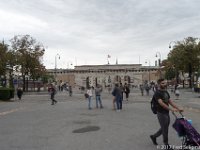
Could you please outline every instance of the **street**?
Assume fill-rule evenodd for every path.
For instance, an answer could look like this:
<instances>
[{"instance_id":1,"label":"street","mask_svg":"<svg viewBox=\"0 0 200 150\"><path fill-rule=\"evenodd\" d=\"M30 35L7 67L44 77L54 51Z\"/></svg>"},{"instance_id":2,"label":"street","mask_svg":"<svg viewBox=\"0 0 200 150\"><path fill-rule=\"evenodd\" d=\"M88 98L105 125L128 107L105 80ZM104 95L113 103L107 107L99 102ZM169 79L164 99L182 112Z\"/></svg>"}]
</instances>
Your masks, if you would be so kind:
<instances>
[{"instance_id":1,"label":"street","mask_svg":"<svg viewBox=\"0 0 200 150\"><path fill-rule=\"evenodd\" d=\"M112 110L112 96L105 91L102 95L103 109L96 109L94 96L92 102L93 110L87 110L87 101L84 97L84 94L79 92L74 92L71 98L67 92L58 92L55 98L59 102L55 105L51 105L50 97L48 93L38 94L25 94L20 101L16 99L11 102L0 102L0 150L135 150L149 150L162 149L153 145L149 137L152 134L158 130L159 126L156 116L151 112L150 101L152 94L151 92L149 96L141 96L139 89L133 89L128 102L126 101L123 102L123 110L119 112ZM198 132L200 132L200 124L198 105L199 107L198 94L183 90L181 93L180 100L175 101L179 106L184 106L185 110L184 114L187 119L192 119L193 125ZM169 144L176 146L181 146L181 141L176 132L171 126L175 119L175 118L172 114L169 133ZM162 143L162 137L158 137L158 142L160 146ZM192 104L196 107L195 109L189 108ZM171 92L172 98L176 97Z\"/></svg>"}]
</instances>

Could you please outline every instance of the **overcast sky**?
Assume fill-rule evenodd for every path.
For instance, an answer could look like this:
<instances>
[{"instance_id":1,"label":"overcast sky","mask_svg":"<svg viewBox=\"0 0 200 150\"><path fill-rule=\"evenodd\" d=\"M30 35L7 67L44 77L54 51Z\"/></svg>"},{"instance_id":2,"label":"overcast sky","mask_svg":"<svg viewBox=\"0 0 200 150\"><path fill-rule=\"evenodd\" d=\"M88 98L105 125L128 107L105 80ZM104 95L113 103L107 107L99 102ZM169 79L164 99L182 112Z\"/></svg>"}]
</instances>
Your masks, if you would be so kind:
<instances>
[{"instance_id":1,"label":"overcast sky","mask_svg":"<svg viewBox=\"0 0 200 150\"><path fill-rule=\"evenodd\" d=\"M170 50L168 47L171 41L179 41L189 36L200 38L200 0L0 0L0 39L7 42L16 35L24 35L29 34L39 42L43 43L46 49L43 61L44 65L48 68L55 68L55 58L57 58L57 64L58 68L71 68L76 65L100 65L107 64L107 56L110 55L109 60L110 64L115 64L117 58L119 64L138 64L149 65L154 65L160 54L162 59L166 58ZM144 64L146 60L149 64ZM58 59L58 53L61 59ZM157 58L154 56L158 54Z\"/></svg>"}]
</instances>

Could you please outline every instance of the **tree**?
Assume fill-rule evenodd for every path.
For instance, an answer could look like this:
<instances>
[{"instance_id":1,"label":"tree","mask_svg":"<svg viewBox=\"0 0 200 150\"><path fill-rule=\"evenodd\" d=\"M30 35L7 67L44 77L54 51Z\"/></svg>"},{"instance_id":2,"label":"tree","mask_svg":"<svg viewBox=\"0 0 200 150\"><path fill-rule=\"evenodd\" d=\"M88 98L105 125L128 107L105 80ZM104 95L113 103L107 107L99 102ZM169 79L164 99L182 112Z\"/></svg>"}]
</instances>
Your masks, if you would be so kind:
<instances>
[{"instance_id":1,"label":"tree","mask_svg":"<svg viewBox=\"0 0 200 150\"><path fill-rule=\"evenodd\" d=\"M15 55L13 51L9 49L9 46L8 45L4 43L4 41L0 43L0 55L1 53L0 58L0 76L4 76L4 80L7 78L5 77L8 70L9 70L9 80L10 78L9 82L10 82L9 86L12 86L12 78L13 66L14 66L16 62L15 61Z\"/></svg>"},{"instance_id":2,"label":"tree","mask_svg":"<svg viewBox=\"0 0 200 150\"><path fill-rule=\"evenodd\" d=\"M180 71L182 74L187 73L189 74L190 87L192 87L192 76L194 73L194 72L198 71L200 63L200 60L198 56L200 56L200 43L196 41L199 39L191 37L187 37L182 41L177 41L173 48L168 55L167 61L172 65L170 66L176 68L177 76Z\"/></svg>"},{"instance_id":3,"label":"tree","mask_svg":"<svg viewBox=\"0 0 200 150\"><path fill-rule=\"evenodd\" d=\"M17 63L23 78L23 90L25 90L25 75L29 75L29 76L34 78L35 80L36 74L36 70L42 68L44 68L43 64L41 62L42 59L41 59L44 54L45 50L42 44L37 42L36 40L29 35L20 35L18 36L14 36L13 40L12 38L11 41L11 46L14 51L15 51L16 55L16 59ZM26 91L28 88L29 87L26 87Z\"/></svg>"},{"instance_id":4,"label":"tree","mask_svg":"<svg viewBox=\"0 0 200 150\"><path fill-rule=\"evenodd\" d=\"M7 59L8 46L3 43L5 42L1 42L0 45L0 55L1 53L0 58L0 75L5 75L6 71L6 67Z\"/></svg>"}]
</instances>

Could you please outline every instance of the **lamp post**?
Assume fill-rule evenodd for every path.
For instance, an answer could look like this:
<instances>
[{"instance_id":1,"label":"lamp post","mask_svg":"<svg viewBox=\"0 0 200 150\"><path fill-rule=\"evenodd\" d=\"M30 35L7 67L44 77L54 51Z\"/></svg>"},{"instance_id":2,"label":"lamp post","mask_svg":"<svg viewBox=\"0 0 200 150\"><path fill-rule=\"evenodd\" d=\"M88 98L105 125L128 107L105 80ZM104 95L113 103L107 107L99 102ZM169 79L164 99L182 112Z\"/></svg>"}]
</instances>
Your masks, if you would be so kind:
<instances>
[{"instance_id":1,"label":"lamp post","mask_svg":"<svg viewBox=\"0 0 200 150\"><path fill-rule=\"evenodd\" d=\"M55 79L57 82L57 55L60 60L60 55L57 53L55 57Z\"/></svg>"},{"instance_id":2,"label":"lamp post","mask_svg":"<svg viewBox=\"0 0 200 150\"><path fill-rule=\"evenodd\" d=\"M177 44L176 43L175 41L171 41L169 44L169 49L171 49L171 44L173 43Z\"/></svg>"},{"instance_id":3,"label":"lamp post","mask_svg":"<svg viewBox=\"0 0 200 150\"><path fill-rule=\"evenodd\" d=\"M150 61L149 59L147 63L147 59L145 62L145 64L149 63L148 71L149 75L148 74L149 78L148 76L148 81L150 84Z\"/></svg>"}]
</instances>

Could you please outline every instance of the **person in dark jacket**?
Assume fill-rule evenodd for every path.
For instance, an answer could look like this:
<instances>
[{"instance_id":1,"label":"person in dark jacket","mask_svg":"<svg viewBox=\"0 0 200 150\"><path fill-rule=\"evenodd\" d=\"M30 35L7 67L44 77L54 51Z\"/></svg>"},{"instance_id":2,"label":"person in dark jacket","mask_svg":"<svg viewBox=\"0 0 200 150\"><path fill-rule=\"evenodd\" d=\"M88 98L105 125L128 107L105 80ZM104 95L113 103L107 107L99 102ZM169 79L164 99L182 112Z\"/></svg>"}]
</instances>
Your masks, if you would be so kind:
<instances>
[{"instance_id":1,"label":"person in dark jacket","mask_svg":"<svg viewBox=\"0 0 200 150\"><path fill-rule=\"evenodd\" d=\"M22 94L23 96L23 92L22 88L17 88L17 95L19 100L21 100Z\"/></svg>"},{"instance_id":2,"label":"person in dark jacket","mask_svg":"<svg viewBox=\"0 0 200 150\"><path fill-rule=\"evenodd\" d=\"M69 96L72 96L72 86L69 86Z\"/></svg>"},{"instance_id":3,"label":"person in dark jacket","mask_svg":"<svg viewBox=\"0 0 200 150\"><path fill-rule=\"evenodd\" d=\"M168 141L168 131L170 122L170 118L169 111L175 112L177 111L182 112L183 110L176 106L174 102L172 101L168 92L166 89L167 85L166 81L164 79L159 79L158 81L159 89L155 94L154 93L157 104L157 117L160 125L160 129L155 133L156 134L150 135L150 137L154 145L158 145L156 140L157 138L158 137L162 135L163 137L163 142L165 146L168 150L168 148L170 149ZM171 106L173 107L170 107Z\"/></svg>"},{"instance_id":4,"label":"person in dark jacket","mask_svg":"<svg viewBox=\"0 0 200 150\"><path fill-rule=\"evenodd\" d=\"M128 83L125 83L124 88L124 92L126 95L126 100L128 101L130 90L127 84Z\"/></svg>"},{"instance_id":5,"label":"person in dark jacket","mask_svg":"<svg viewBox=\"0 0 200 150\"><path fill-rule=\"evenodd\" d=\"M50 86L48 90L51 96L52 103L50 104L53 105L56 103L57 103L57 102L54 97L55 97L56 92L56 88L52 85L54 84L50 84Z\"/></svg>"},{"instance_id":6,"label":"person in dark jacket","mask_svg":"<svg viewBox=\"0 0 200 150\"><path fill-rule=\"evenodd\" d=\"M123 98L124 88L121 82L120 81L120 86L119 87L121 91L121 99L123 102Z\"/></svg>"},{"instance_id":7,"label":"person in dark jacket","mask_svg":"<svg viewBox=\"0 0 200 150\"><path fill-rule=\"evenodd\" d=\"M115 84L115 88L113 89L112 94L114 97L117 107L117 112L121 112L119 111L122 110L122 92L118 84Z\"/></svg>"},{"instance_id":8,"label":"person in dark jacket","mask_svg":"<svg viewBox=\"0 0 200 150\"><path fill-rule=\"evenodd\" d=\"M97 87L95 89L96 103L96 108L100 107L98 105L99 103L101 109L102 108L103 108L101 97L102 87L101 89L100 85L97 85Z\"/></svg>"}]
</instances>

